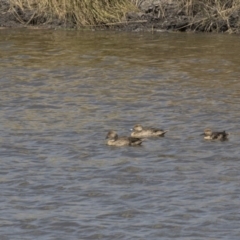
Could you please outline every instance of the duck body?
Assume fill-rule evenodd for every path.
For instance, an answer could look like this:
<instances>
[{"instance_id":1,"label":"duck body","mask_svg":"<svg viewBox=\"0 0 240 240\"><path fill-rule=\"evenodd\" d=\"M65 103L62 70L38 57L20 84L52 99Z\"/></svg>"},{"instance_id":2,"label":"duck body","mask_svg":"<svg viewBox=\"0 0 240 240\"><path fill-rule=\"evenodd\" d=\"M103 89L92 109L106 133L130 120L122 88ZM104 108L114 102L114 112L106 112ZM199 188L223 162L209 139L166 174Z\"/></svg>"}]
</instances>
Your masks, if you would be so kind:
<instances>
[{"instance_id":1,"label":"duck body","mask_svg":"<svg viewBox=\"0 0 240 240\"><path fill-rule=\"evenodd\" d=\"M204 135L204 139L209 140L217 140L224 141L228 139L228 135L230 135L224 131L220 132L214 132L210 129L205 129L203 135Z\"/></svg>"},{"instance_id":2,"label":"duck body","mask_svg":"<svg viewBox=\"0 0 240 240\"><path fill-rule=\"evenodd\" d=\"M122 136L124 137L119 137L115 131L109 131L106 137L107 140L108 138L107 145L112 146L119 146L117 147L126 146L138 146L142 144L142 139L133 137L128 137Z\"/></svg>"},{"instance_id":3,"label":"duck body","mask_svg":"<svg viewBox=\"0 0 240 240\"><path fill-rule=\"evenodd\" d=\"M138 124L134 126L132 130L131 137L143 138L154 137L158 137L162 136L162 137L164 136L166 132L168 132L167 130L165 131L161 129L153 128L145 128L141 126L143 125Z\"/></svg>"}]
</instances>

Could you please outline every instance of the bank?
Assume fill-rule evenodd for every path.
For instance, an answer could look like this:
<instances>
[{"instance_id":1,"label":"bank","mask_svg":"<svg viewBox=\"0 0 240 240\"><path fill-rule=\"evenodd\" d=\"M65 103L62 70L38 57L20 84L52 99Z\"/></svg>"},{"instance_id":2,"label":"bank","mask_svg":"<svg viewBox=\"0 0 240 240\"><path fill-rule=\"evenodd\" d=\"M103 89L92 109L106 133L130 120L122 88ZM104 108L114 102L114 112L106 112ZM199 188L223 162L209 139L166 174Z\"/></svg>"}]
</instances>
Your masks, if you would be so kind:
<instances>
[{"instance_id":1,"label":"bank","mask_svg":"<svg viewBox=\"0 0 240 240\"><path fill-rule=\"evenodd\" d=\"M127 31L149 31L153 32L158 31L181 31L231 33L240 33L240 2L237 0L221 0L217 1L205 0L200 1L188 0L107 0L97 0L93 1L87 0L80 0L69 1L69 5L73 3L74 6L67 6L65 1L58 1L59 5L55 6L51 0L44 0L40 1L34 0L0 0L0 28L50 28L55 29L59 28L76 29L97 29Z\"/></svg>"}]
</instances>

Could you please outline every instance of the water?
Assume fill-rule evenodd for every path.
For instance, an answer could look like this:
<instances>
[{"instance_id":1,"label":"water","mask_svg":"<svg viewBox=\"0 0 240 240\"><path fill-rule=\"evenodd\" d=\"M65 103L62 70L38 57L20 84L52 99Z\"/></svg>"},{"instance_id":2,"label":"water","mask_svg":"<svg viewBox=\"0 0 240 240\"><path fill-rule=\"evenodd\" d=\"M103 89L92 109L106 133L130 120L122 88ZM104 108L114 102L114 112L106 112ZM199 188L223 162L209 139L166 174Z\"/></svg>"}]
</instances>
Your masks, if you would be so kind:
<instances>
[{"instance_id":1,"label":"water","mask_svg":"<svg viewBox=\"0 0 240 240\"><path fill-rule=\"evenodd\" d=\"M239 55L240 49L239 36L194 34L158 34L25 30L0 30L0 155L1 159L0 178L1 193L0 198L0 234L2 240L17 239L132 239L162 239L199 240L240 239L239 221L240 195L240 179L239 150L240 134L239 128L240 108L240 60ZM146 126L158 127L170 130L164 138L144 141L143 147L127 147L117 148L105 146L105 137L109 129L114 129L121 135L127 135L135 123L141 123ZM207 126L217 130L226 130L231 134L228 142L214 142L204 141L200 135Z\"/></svg>"}]
</instances>

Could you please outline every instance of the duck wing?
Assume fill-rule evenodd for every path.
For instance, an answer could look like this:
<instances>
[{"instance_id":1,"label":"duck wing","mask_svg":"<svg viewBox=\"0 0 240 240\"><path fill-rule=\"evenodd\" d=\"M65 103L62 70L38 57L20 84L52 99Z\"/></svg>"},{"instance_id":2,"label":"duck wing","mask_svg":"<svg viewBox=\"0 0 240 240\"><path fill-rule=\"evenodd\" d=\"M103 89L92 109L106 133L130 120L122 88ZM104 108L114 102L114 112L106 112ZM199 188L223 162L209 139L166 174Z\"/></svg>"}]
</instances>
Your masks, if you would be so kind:
<instances>
[{"instance_id":1,"label":"duck wing","mask_svg":"<svg viewBox=\"0 0 240 240\"><path fill-rule=\"evenodd\" d=\"M168 133L168 130L159 129L155 128L151 128L150 130L154 133L158 134L160 136L164 136L167 131Z\"/></svg>"},{"instance_id":2,"label":"duck wing","mask_svg":"<svg viewBox=\"0 0 240 240\"><path fill-rule=\"evenodd\" d=\"M223 132L213 132L212 135L212 139L226 140L228 135L228 132L227 134L224 130Z\"/></svg>"},{"instance_id":3,"label":"duck wing","mask_svg":"<svg viewBox=\"0 0 240 240\"><path fill-rule=\"evenodd\" d=\"M149 130L155 133L159 132L159 131L163 132L165 130L154 128L150 128L145 130Z\"/></svg>"},{"instance_id":4,"label":"duck wing","mask_svg":"<svg viewBox=\"0 0 240 240\"><path fill-rule=\"evenodd\" d=\"M128 138L130 145L141 145L141 144L143 140L139 138L132 137L128 137Z\"/></svg>"}]
</instances>

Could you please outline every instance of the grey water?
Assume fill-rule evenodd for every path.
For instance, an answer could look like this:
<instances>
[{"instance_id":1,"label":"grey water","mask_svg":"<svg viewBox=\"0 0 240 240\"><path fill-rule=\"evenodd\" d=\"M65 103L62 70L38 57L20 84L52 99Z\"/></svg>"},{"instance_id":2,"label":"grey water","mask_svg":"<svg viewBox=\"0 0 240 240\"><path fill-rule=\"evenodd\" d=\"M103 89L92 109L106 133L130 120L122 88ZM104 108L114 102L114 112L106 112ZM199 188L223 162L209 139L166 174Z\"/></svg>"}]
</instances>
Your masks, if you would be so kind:
<instances>
[{"instance_id":1,"label":"grey water","mask_svg":"<svg viewBox=\"0 0 240 240\"><path fill-rule=\"evenodd\" d=\"M37 30L11 30L5 29L0 31L0 227L1 240L34 239L44 240L81 239L132 239L229 240L240 240L240 147L240 132L239 128L240 110L240 38L236 35L192 34L170 33L137 33ZM136 123L169 130L165 137L145 140L141 147L107 147L105 138L108 131L112 129L125 136L130 134L130 130ZM226 130L230 134L228 142L205 141L200 135L207 126L215 130Z\"/></svg>"}]
</instances>

